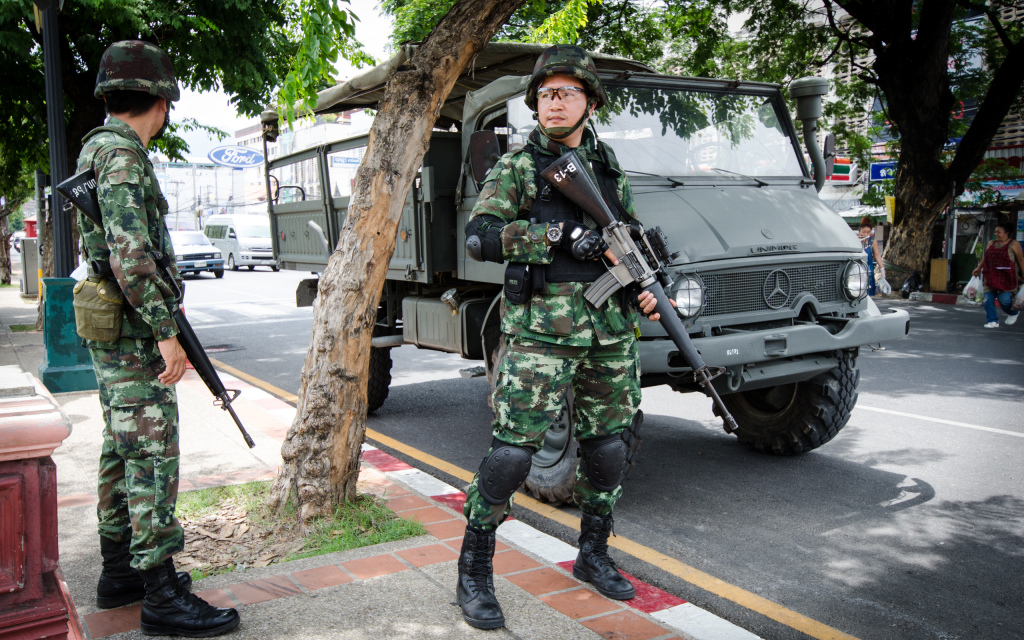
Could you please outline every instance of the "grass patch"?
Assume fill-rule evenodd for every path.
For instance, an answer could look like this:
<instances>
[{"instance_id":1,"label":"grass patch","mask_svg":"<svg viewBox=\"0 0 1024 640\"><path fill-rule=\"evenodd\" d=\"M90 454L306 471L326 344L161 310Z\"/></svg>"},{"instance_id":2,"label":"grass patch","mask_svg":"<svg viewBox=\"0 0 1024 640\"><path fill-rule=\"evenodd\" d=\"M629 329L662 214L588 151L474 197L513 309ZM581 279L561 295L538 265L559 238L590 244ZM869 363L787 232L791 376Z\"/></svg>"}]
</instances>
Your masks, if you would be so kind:
<instances>
[{"instance_id":1,"label":"grass patch","mask_svg":"<svg viewBox=\"0 0 1024 640\"><path fill-rule=\"evenodd\" d=\"M12 283L0 283L0 288L6 288L13 287L16 286Z\"/></svg>"},{"instance_id":2,"label":"grass patch","mask_svg":"<svg viewBox=\"0 0 1024 640\"><path fill-rule=\"evenodd\" d=\"M36 324L16 324L14 325L9 325L11 332L32 332L36 331Z\"/></svg>"},{"instance_id":3,"label":"grass patch","mask_svg":"<svg viewBox=\"0 0 1024 640\"><path fill-rule=\"evenodd\" d=\"M258 567L422 535L427 532L420 523L399 518L385 506L384 501L370 495L361 495L354 502L338 505L332 515L309 523L303 533L294 505L289 505L280 513L271 511L265 504L273 481L261 481L178 493L176 513L185 531L185 549L174 558L180 570L190 571L194 580L249 567Z\"/></svg>"}]
</instances>

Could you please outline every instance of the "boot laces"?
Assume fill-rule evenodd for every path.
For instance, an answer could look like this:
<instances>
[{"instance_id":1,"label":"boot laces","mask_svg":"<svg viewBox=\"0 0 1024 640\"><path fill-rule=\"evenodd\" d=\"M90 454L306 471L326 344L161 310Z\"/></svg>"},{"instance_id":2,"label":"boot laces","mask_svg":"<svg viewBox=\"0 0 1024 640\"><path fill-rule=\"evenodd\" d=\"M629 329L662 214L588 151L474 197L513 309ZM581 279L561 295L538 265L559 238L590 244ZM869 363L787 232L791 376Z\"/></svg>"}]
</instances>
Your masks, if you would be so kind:
<instances>
[{"instance_id":1,"label":"boot laces","mask_svg":"<svg viewBox=\"0 0 1024 640\"><path fill-rule=\"evenodd\" d=\"M467 573L475 587L480 588L485 588L490 587L493 572L490 555L481 550L475 550L468 568Z\"/></svg>"},{"instance_id":2,"label":"boot laces","mask_svg":"<svg viewBox=\"0 0 1024 640\"><path fill-rule=\"evenodd\" d=\"M602 521L600 526L594 527L593 531L594 535L591 541L591 553L597 565L605 565L616 569L616 564L609 554L608 538L614 534L614 522L607 523Z\"/></svg>"}]
</instances>

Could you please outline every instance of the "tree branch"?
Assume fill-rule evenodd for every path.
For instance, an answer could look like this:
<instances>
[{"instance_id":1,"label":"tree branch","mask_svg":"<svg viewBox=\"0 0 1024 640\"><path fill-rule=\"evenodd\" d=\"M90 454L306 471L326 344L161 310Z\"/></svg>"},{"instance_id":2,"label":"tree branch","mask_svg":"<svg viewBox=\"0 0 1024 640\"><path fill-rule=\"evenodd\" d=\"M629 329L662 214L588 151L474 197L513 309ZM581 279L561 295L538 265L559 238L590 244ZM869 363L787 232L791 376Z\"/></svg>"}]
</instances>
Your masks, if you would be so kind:
<instances>
[{"instance_id":1,"label":"tree branch","mask_svg":"<svg viewBox=\"0 0 1024 640\"><path fill-rule=\"evenodd\" d=\"M992 7L987 4L965 0L960 0L960 6L978 11L985 14L989 20L998 37L1005 47L1010 48L1014 44L1000 21L996 12Z\"/></svg>"}]
</instances>

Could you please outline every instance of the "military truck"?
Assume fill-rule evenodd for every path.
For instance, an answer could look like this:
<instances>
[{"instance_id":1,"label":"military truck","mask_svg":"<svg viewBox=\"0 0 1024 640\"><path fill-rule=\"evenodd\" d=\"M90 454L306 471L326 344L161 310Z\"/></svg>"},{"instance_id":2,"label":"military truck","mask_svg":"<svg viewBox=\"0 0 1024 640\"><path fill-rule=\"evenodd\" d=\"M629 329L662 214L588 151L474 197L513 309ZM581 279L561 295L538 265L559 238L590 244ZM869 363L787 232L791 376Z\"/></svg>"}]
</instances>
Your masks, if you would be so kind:
<instances>
[{"instance_id":1,"label":"military truck","mask_svg":"<svg viewBox=\"0 0 1024 640\"><path fill-rule=\"evenodd\" d=\"M881 312L867 295L866 256L852 229L816 196L825 177L825 161L814 137L825 80L801 79L791 86L816 172L813 180L780 86L774 84L663 75L638 62L592 53L610 100L592 119L598 137L609 144L631 179L640 221L648 228L659 226L673 249L668 269L678 313L706 363L720 373L714 383L738 423L737 438L759 451L783 455L803 453L827 443L844 427L857 400L859 347L904 337L910 330L906 311ZM464 229L487 171L505 151L524 145L536 121L522 98L540 46L497 43L489 45L463 74L443 106L417 179L407 197L378 313L368 385L370 410L380 407L387 397L391 365L390 348L407 343L481 361L490 380L506 346L499 328L504 265L476 262L466 255ZM278 155L265 165L275 260L281 268L320 273L337 243L356 167L368 142L365 134ZM567 405L536 455L526 489L551 502L570 501L576 458L570 394ZM660 325L644 320L639 338L643 386L666 385L679 392L701 391L690 370ZM388 62L320 94L316 112L320 115L373 107L382 99L386 76L412 53L406 47ZM311 304L316 291L315 277L298 286L297 304ZM263 114L266 144L279 136L277 112Z\"/></svg>"}]
</instances>

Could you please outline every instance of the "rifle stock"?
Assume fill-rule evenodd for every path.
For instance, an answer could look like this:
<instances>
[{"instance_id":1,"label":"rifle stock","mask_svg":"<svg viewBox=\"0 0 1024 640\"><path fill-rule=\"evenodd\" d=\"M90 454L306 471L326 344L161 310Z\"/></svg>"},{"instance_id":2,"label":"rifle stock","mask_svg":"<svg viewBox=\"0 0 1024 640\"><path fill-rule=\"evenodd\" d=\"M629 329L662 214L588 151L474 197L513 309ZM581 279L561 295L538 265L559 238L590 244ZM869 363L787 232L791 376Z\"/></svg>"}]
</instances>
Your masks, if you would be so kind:
<instances>
[{"instance_id":1,"label":"rifle stock","mask_svg":"<svg viewBox=\"0 0 1024 640\"><path fill-rule=\"evenodd\" d=\"M584 168L574 151L570 150L541 173L542 177L590 215L602 228L603 236L620 264L609 267L609 273L601 277L584 296L598 307L614 292L629 284L635 283L654 296L660 323L693 371L695 379L712 399L723 420L726 432L731 433L737 429L737 424L724 404L712 383L713 376L690 338L672 304L659 277L661 263L656 261L657 270L648 265L645 253L631 237L628 226L615 218L596 185ZM651 249L646 254L656 258L657 253Z\"/></svg>"}]
</instances>

